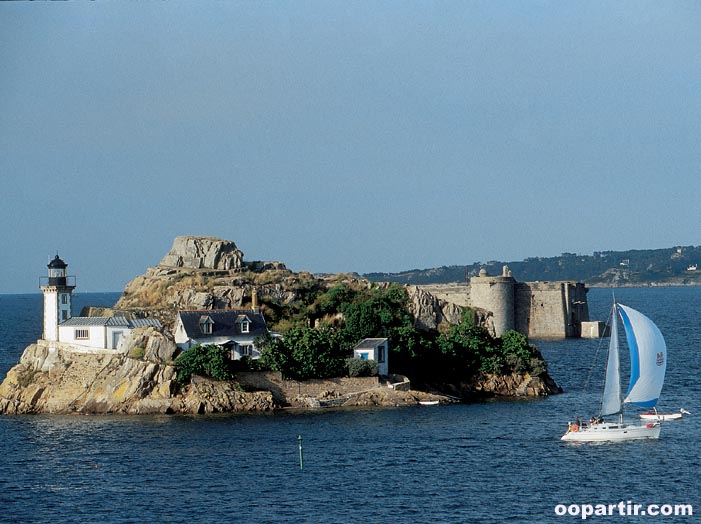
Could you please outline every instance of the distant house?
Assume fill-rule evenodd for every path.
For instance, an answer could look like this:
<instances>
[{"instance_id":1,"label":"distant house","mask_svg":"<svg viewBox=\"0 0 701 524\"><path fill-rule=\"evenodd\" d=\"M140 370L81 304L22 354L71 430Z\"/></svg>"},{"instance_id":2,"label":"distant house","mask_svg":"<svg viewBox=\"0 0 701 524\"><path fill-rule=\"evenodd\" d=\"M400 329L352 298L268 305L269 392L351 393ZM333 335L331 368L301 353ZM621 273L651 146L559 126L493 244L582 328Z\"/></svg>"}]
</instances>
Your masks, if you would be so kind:
<instances>
[{"instance_id":1,"label":"distant house","mask_svg":"<svg viewBox=\"0 0 701 524\"><path fill-rule=\"evenodd\" d=\"M354 358L358 358L377 361L379 368L379 375L388 376L388 347L387 338L366 338L354 347L353 350Z\"/></svg>"},{"instance_id":2,"label":"distant house","mask_svg":"<svg viewBox=\"0 0 701 524\"><path fill-rule=\"evenodd\" d=\"M262 314L251 310L202 310L200 311L179 311L174 330L175 343L182 349L188 349L196 344L207 345L212 344L230 348L230 358L237 360L244 356L248 356L254 359L260 358L260 351L255 345L255 339L269 332Z\"/></svg>"},{"instance_id":3,"label":"distant house","mask_svg":"<svg viewBox=\"0 0 701 524\"><path fill-rule=\"evenodd\" d=\"M122 316L113 317L71 317L58 325L58 340L72 345L103 349L118 349L123 340L130 334L131 330L137 327L153 326L160 329L161 325L157 319L128 319Z\"/></svg>"}]
</instances>

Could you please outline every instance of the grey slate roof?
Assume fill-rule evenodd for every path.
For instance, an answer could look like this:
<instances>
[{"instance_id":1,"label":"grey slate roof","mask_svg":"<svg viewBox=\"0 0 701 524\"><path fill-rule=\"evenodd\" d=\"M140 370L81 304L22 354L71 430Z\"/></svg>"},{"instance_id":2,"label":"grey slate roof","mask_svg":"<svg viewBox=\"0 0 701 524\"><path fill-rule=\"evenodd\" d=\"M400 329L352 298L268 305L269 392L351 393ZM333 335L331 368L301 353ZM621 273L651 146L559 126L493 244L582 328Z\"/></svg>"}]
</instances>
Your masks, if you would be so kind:
<instances>
[{"instance_id":1,"label":"grey slate roof","mask_svg":"<svg viewBox=\"0 0 701 524\"><path fill-rule=\"evenodd\" d=\"M109 321L112 317L71 317L59 325L69 327L78 326L103 326L107 325Z\"/></svg>"},{"instance_id":2,"label":"grey slate roof","mask_svg":"<svg viewBox=\"0 0 701 524\"><path fill-rule=\"evenodd\" d=\"M160 323L157 319L148 318L131 320L121 316L116 316L112 317L71 317L59 325L63 327L88 326L106 326L125 327L130 328L152 326L158 328L162 327Z\"/></svg>"},{"instance_id":3,"label":"grey slate roof","mask_svg":"<svg viewBox=\"0 0 701 524\"><path fill-rule=\"evenodd\" d=\"M357 344L353 349L372 349L381 344L387 341L387 338L366 338Z\"/></svg>"},{"instance_id":4,"label":"grey slate roof","mask_svg":"<svg viewBox=\"0 0 701 524\"><path fill-rule=\"evenodd\" d=\"M267 333L267 327L262 313L256 313L250 310L201 310L197 311L180 311L178 314L184 326L188 338L196 339L215 337L256 337ZM210 317L213 322L211 335L203 333L200 327L201 320ZM245 333L241 332L241 321L245 318L249 319L249 332Z\"/></svg>"},{"instance_id":5,"label":"grey slate roof","mask_svg":"<svg viewBox=\"0 0 701 524\"><path fill-rule=\"evenodd\" d=\"M147 327L152 326L158 328L163 327L158 319L148 318L137 318L129 320L130 327L134 328L141 327Z\"/></svg>"}]
</instances>

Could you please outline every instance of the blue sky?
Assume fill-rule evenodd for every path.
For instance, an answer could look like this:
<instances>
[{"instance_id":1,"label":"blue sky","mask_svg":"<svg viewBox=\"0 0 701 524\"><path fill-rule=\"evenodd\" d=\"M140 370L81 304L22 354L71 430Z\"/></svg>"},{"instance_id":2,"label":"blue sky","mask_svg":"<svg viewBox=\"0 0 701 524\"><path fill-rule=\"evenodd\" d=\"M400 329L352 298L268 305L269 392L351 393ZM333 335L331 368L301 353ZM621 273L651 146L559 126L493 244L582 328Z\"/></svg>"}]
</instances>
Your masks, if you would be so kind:
<instances>
[{"instance_id":1,"label":"blue sky","mask_svg":"<svg viewBox=\"0 0 701 524\"><path fill-rule=\"evenodd\" d=\"M232 239L249 260L283 260L291 269L318 272L398 271L497 259L506 261L571 252L698 245L701 149L701 2L491 1L351 2L345 1L4 3L0 7L0 227L4 266L0 276L0 293L35 292L49 255L59 252L78 279L78 291L121 291L128 280L159 262L177 235L194 234Z\"/></svg>"}]
</instances>

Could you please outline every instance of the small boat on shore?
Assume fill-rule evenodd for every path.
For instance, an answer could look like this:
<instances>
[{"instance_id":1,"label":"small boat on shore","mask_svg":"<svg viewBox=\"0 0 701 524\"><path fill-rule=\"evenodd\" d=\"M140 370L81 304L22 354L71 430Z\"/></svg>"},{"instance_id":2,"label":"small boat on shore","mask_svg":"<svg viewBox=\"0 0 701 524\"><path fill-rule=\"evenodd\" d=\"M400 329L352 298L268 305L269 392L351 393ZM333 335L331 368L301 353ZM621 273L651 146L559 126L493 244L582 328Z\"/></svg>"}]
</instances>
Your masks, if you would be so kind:
<instances>
[{"instance_id":1,"label":"small boat on shore","mask_svg":"<svg viewBox=\"0 0 701 524\"><path fill-rule=\"evenodd\" d=\"M437 400L421 400L423 401L419 401L419 404L423 406L434 406L439 404L439 401Z\"/></svg>"}]
</instances>

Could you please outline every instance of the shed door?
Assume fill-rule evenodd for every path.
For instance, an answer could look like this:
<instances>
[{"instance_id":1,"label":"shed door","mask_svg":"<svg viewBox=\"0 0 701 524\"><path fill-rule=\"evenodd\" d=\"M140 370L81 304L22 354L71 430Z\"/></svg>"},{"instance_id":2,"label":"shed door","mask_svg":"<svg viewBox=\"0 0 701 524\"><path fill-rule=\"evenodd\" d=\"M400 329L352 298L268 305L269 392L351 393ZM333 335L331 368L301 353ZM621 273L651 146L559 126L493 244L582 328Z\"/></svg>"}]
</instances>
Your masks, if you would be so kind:
<instances>
[{"instance_id":1,"label":"shed door","mask_svg":"<svg viewBox=\"0 0 701 524\"><path fill-rule=\"evenodd\" d=\"M116 331L112 333L112 344L111 349L116 349L123 335L123 331Z\"/></svg>"}]
</instances>

